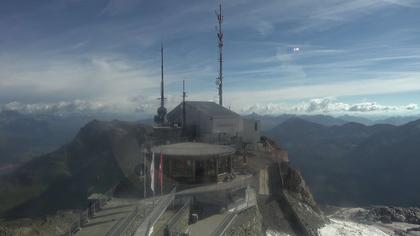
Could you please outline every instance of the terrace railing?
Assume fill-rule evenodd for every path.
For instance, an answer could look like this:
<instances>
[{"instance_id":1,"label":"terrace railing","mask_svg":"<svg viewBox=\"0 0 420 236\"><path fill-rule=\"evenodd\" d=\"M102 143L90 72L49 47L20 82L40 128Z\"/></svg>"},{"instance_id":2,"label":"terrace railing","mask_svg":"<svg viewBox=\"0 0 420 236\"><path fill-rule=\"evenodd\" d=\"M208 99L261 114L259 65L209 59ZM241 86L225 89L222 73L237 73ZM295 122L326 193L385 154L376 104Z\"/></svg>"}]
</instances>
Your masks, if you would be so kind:
<instances>
[{"instance_id":1,"label":"terrace railing","mask_svg":"<svg viewBox=\"0 0 420 236\"><path fill-rule=\"evenodd\" d=\"M185 202L184 204L177 212L169 221L165 229L165 236L174 236L185 235L185 231L188 226L190 213L190 209L192 201L192 198L188 198Z\"/></svg>"},{"instance_id":2,"label":"terrace railing","mask_svg":"<svg viewBox=\"0 0 420 236\"><path fill-rule=\"evenodd\" d=\"M154 226L159 219L166 210L170 204L174 201L176 192L176 188L173 188L173 189L170 194L167 195L162 197L154 207L148 216L144 219L143 223L139 226L134 235L137 236L148 236L151 231L152 231Z\"/></svg>"}]
</instances>

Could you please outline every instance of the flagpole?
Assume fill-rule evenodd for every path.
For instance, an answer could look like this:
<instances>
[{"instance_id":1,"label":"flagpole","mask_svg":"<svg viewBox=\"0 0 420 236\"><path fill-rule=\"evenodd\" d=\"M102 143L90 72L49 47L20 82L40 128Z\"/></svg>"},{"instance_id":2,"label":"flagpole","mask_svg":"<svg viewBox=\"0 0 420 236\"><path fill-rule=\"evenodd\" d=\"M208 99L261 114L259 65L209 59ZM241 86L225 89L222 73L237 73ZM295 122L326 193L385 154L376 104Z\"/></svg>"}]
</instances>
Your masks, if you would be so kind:
<instances>
[{"instance_id":1,"label":"flagpole","mask_svg":"<svg viewBox=\"0 0 420 236\"><path fill-rule=\"evenodd\" d=\"M143 172L144 178L144 200L143 198L144 206L144 217L146 216L146 212L147 204L146 206L147 189L147 149L145 149L144 152L143 168L144 174Z\"/></svg>"},{"instance_id":2,"label":"flagpole","mask_svg":"<svg viewBox=\"0 0 420 236\"><path fill-rule=\"evenodd\" d=\"M147 153L145 150L144 154L143 167L144 183L144 199L146 199L147 195L147 182L146 184L147 180L147 160L146 155L147 157Z\"/></svg>"},{"instance_id":3,"label":"flagpole","mask_svg":"<svg viewBox=\"0 0 420 236\"><path fill-rule=\"evenodd\" d=\"M155 170L154 166L155 162L154 156L154 152L152 152L152 160L150 170L151 168L150 172L151 178L151 187L153 194L153 207L154 209L155 201L155 173L154 168Z\"/></svg>"},{"instance_id":4,"label":"flagpole","mask_svg":"<svg viewBox=\"0 0 420 236\"><path fill-rule=\"evenodd\" d=\"M161 197L163 194L163 155L161 151L160 156L159 171L160 183Z\"/></svg>"}]
</instances>

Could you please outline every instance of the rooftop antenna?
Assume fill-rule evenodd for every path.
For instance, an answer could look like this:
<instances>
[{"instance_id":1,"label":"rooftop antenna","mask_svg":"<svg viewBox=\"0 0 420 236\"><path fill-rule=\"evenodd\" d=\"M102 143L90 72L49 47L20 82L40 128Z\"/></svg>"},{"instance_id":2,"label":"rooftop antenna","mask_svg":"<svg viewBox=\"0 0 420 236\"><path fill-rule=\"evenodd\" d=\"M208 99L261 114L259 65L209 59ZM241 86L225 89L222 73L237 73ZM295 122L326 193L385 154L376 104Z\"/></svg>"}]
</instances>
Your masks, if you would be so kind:
<instances>
[{"instance_id":1,"label":"rooftop antenna","mask_svg":"<svg viewBox=\"0 0 420 236\"><path fill-rule=\"evenodd\" d=\"M185 133L186 129L186 97L185 84L185 80L183 80L183 91L182 96L183 100L182 105L183 110L181 111L183 112L182 115L183 120L182 122L182 126Z\"/></svg>"},{"instance_id":2,"label":"rooftop antenna","mask_svg":"<svg viewBox=\"0 0 420 236\"><path fill-rule=\"evenodd\" d=\"M163 61L164 57L163 54L163 42L161 45L161 97L160 99L161 103L161 107L164 107L164 78L163 65Z\"/></svg>"},{"instance_id":3,"label":"rooftop antenna","mask_svg":"<svg viewBox=\"0 0 420 236\"><path fill-rule=\"evenodd\" d=\"M219 100L219 105L223 107L223 40L222 23L223 21L222 6L220 2L219 7L219 12L216 11L217 21L218 19L218 25L216 26L218 42L219 54L219 75L217 79L216 78L216 83L218 86Z\"/></svg>"},{"instance_id":4,"label":"rooftop antenna","mask_svg":"<svg viewBox=\"0 0 420 236\"><path fill-rule=\"evenodd\" d=\"M165 105L164 88L163 61L164 60L163 51L163 42L161 45L161 95L159 99L160 99L160 106L157 111L157 115L155 117L155 121L159 126L163 126L165 123L167 111L165 107L163 106Z\"/></svg>"}]
</instances>

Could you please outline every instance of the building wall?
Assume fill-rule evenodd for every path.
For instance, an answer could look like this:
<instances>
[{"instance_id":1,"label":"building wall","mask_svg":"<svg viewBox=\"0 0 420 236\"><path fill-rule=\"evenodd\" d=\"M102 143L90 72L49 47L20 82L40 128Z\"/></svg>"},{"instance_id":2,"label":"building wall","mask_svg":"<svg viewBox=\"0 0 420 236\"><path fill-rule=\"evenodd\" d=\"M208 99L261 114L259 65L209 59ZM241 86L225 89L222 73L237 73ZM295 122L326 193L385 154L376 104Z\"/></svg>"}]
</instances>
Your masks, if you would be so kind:
<instances>
[{"instance_id":1,"label":"building wall","mask_svg":"<svg viewBox=\"0 0 420 236\"><path fill-rule=\"evenodd\" d=\"M195 131L198 136L201 136L211 132L211 117L202 112L199 111L195 109L191 106L187 104L186 105L186 119L187 125L190 129L195 130ZM179 105L172 111L168 114L168 122L172 125L181 125L183 121L182 107L182 103Z\"/></svg>"},{"instance_id":2,"label":"building wall","mask_svg":"<svg viewBox=\"0 0 420 236\"><path fill-rule=\"evenodd\" d=\"M212 133L223 133L227 134L231 136L235 136L239 135L240 129L240 120L242 119L235 117L212 117Z\"/></svg>"},{"instance_id":3,"label":"building wall","mask_svg":"<svg viewBox=\"0 0 420 236\"><path fill-rule=\"evenodd\" d=\"M238 139L248 143L257 143L260 138L260 125L259 121L249 119L245 119L239 116L233 116L229 115L223 116L213 116L195 108L187 103L186 108L186 118L187 126L195 130L196 134L200 139L201 141L215 143L222 143L231 141L233 139ZM182 104L174 109L168 117L168 121L172 124L182 124Z\"/></svg>"},{"instance_id":4,"label":"building wall","mask_svg":"<svg viewBox=\"0 0 420 236\"><path fill-rule=\"evenodd\" d=\"M242 141L248 143L256 143L259 141L260 137L260 122L256 120L250 119L246 119L242 118L241 121L241 129L240 136L242 137Z\"/></svg>"}]
</instances>

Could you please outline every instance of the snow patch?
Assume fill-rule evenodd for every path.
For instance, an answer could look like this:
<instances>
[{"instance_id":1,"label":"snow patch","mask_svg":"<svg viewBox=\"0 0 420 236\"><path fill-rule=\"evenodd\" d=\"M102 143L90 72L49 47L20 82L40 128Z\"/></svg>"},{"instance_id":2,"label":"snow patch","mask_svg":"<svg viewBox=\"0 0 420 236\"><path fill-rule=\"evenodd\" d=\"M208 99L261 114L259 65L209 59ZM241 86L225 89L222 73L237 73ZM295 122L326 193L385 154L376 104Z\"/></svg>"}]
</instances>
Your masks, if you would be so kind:
<instances>
[{"instance_id":1,"label":"snow patch","mask_svg":"<svg viewBox=\"0 0 420 236\"><path fill-rule=\"evenodd\" d=\"M289 234L281 233L280 232L269 229L266 231L266 236L290 236Z\"/></svg>"},{"instance_id":2,"label":"snow patch","mask_svg":"<svg viewBox=\"0 0 420 236\"><path fill-rule=\"evenodd\" d=\"M318 230L319 235L322 236L351 236L355 235L364 236L390 236L379 229L374 226L370 225L359 224L357 223L347 221L343 221L335 219L330 219L331 223L322 228Z\"/></svg>"}]
</instances>

